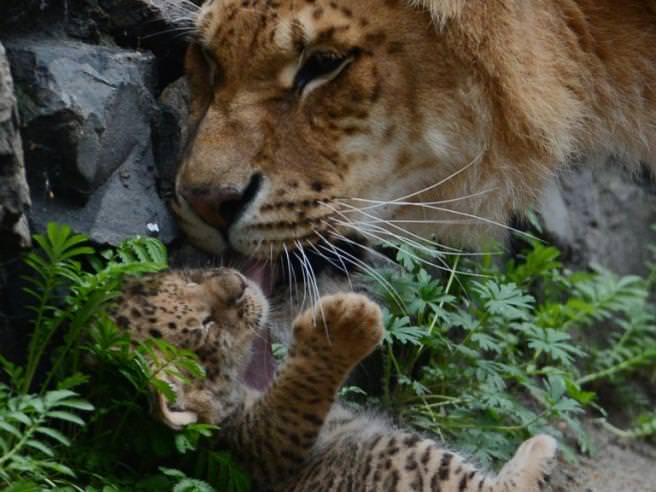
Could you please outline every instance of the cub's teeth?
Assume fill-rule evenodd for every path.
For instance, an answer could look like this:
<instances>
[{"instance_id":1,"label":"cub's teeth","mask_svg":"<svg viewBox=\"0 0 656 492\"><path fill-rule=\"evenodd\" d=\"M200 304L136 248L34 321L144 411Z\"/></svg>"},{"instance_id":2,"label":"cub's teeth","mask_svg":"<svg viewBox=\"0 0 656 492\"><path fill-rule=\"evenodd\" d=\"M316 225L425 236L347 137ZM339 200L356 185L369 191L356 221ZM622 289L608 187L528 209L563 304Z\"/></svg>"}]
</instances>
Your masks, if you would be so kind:
<instances>
[{"instance_id":1,"label":"cub's teeth","mask_svg":"<svg viewBox=\"0 0 656 492\"><path fill-rule=\"evenodd\" d=\"M212 318L208 316L202 322L202 326L204 330L208 330L212 327L215 326L215 322Z\"/></svg>"}]
</instances>

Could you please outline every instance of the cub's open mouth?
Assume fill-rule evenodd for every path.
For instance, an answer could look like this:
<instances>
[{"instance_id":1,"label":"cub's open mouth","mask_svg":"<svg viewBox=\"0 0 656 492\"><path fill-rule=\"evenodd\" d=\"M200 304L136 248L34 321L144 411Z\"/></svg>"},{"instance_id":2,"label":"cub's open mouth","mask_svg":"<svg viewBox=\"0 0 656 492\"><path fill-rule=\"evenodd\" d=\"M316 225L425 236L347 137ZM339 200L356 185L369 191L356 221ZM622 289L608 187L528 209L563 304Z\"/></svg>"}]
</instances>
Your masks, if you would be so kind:
<instances>
[{"instance_id":1,"label":"cub's open mouth","mask_svg":"<svg viewBox=\"0 0 656 492\"><path fill-rule=\"evenodd\" d=\"M346 276L355 271L362 260L364 250L361 239L351 238L346 241L331 245L323 250L293 250L277 259L266 261L248 258L233 252L223 255L227 265L238 269L260 288L265 297L270 301L278 295L284 295L291 289L297 289L299 285L317 283L317 277L327 270L337 276ZM272 340L270 326L264 327L254 341L251 352L251 357L244 374L245 383L256 389L264 391L272 380L276 365L271 348Z\"/></svg>"},{"instance_id":2,"label":"cub's open mouth","mask_svg":"<svg viewBox=\"0 0 656 492\"><path fill-rule=\"evenodd\" d=\"M245 371L244 376L245 382L250 386L261 391L265 390L272 381L276 366L272 351L271 342L271 332L269 326L265 326L254 340L251 350L251 356ZM254 261L246 264L242 271L251 281L258 285L266 298L270 300L277 277L276 269L270 264L259 261Z\"/></svg>"}]
</instances>

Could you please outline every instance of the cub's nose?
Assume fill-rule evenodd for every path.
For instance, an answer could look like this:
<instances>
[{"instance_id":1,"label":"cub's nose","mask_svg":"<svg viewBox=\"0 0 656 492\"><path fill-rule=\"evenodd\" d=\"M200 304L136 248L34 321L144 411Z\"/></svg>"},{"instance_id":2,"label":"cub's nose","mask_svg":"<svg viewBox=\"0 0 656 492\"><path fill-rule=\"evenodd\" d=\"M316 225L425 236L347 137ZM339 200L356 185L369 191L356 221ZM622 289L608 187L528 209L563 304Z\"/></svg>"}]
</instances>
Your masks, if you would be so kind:
<instances>
[{"instance_id":1,"label":"cub's nose","mask_svg":"<svg viewBox=\"0 0 656 492\"><path fill-rule=\"evenodd\" d=\"M262 176L258 173L252 176L247 186L241 190L236 186L218 186L209 184L188 186L181 186L178 191L198 216L210 225L226 232L252 202L261 188Z\"/></svg>"}]
</instances>

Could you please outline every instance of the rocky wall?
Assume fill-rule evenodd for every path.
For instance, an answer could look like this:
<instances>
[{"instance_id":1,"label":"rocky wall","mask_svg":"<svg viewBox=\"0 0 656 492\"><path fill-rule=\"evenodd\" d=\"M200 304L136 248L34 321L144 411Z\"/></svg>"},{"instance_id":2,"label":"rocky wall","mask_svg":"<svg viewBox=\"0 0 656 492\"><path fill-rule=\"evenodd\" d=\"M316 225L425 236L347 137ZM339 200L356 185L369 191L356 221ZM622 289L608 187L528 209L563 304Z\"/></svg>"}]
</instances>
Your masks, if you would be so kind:
<instances>
[{"instance_id":1,"label":"rocky wall","mask_svg":"<svg viewBox=\"0 0 656 492\"><path fill-rule=\"evenodd\" d=\"M3 0L0 21L0 353L20 356L25 339L21 325L22 312L16 310L20 269L19 253L30 245L30 234L43 231L48 221L67 223L99 244L116 244L130 235L153 235L170 244L179 234L165 203L179 149L183 110L176 110L180 82L164 91L170 103L165 106L157 100L167 85L181 77L184 40L178 36L177 20L186 13L168 0Z\"/></svg>"}]
</instances>

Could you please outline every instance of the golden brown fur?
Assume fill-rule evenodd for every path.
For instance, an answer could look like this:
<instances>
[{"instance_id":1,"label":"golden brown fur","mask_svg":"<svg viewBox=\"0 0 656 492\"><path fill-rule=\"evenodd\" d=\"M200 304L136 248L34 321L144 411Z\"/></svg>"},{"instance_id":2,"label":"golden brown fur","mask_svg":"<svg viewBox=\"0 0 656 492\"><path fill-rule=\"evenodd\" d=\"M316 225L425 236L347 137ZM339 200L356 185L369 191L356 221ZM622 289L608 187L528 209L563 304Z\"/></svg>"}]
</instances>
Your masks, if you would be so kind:
<instances>
[{"instance_id":1,"label":"golden brown fur","mask_svg":"<svg viewBox=\"0 0 656 492\"><path fill-rule=\"evenodd\" d=\"M630 163L653 161L656 139L656 11L651 0L357 0L280 0L275 2L216 0L205 5L197 18L198 43L190 48L186 65L195 104L191 124L196 131L178 175L176 209L185 230L197 245L214 252L223 252L227 245L248 256L267 258L279 256L283 249L316 242L323 236L330 241L359 227L370 240L406 229L412 234L471 242L532 202L559 166L580 155L592 152L615 153ZM316 50L335 51L352 58L350 64L331 80L302 95L293 90L294 75L304 58ZM256 183L233 223L228 224L211 194L219 188L241 192ZM401 199L386 207L364 200L385 201ZM427 206L404 205L404 201L429 202ZM403 221L383 224L379 219ZM350 206L366 210L358 214Z\"/></svg>"}]
</instances>

